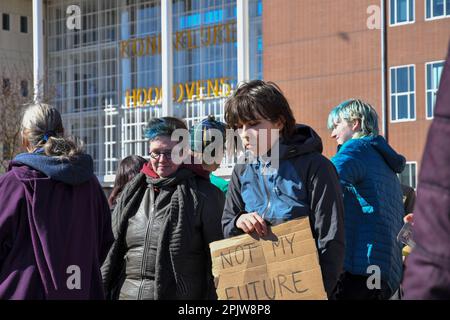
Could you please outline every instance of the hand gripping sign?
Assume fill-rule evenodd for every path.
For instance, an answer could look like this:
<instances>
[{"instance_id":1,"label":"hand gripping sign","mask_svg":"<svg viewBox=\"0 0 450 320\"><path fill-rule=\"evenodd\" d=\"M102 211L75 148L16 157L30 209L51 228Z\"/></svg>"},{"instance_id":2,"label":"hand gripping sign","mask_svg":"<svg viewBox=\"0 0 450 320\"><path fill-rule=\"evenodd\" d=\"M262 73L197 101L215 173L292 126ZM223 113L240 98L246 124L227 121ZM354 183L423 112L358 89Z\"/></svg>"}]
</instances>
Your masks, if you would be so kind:
<instances>
[{"instance_id":1,"label":"hand gripping sign","mask_svg":"<svg viewBox=\"0 0 450 320\"><path fill-rule=\"evenodd\" d=\"M317 250L311 231L308 217L296 219L270 228L269 235L262 238L256 238L252 235L243 235L211 243L210 247L212 260L212 270L215 280L218 298L222 300L323 300L327 298L324 288Z\"/></svg>"}]
</instances>

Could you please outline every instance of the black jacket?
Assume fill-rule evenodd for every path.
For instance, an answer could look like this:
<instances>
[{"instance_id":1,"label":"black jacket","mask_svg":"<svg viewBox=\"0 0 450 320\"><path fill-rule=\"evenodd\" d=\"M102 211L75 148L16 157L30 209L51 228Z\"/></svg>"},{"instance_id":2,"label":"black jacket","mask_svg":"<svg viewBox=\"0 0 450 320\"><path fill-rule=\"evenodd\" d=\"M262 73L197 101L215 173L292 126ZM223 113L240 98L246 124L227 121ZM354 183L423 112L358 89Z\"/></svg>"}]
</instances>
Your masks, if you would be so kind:
<instances>
[{"instance_id":1,"label":"black jacket","mask_svg":"<svg viewBox=\"0 0 450 320\"><path fill-rule=\"evenodd\" d=\"M160 195L156 196L154 186L148 183L146 175L141 173L133 179L123 192L112 216L115 241L102 268L103 279L107 298L114 299L120 298L125 299L209 299L216 298L211 266L209 243L223 238L220 228L220 219L224 202L224 194L207 180L196 176L189 177L172 185L157 188Z\"/></svg>"},{"instance_id":2,"label":"black jacket","mask_svg":"<svg viewBox=\"0 0 450 320\"><path fill-rule=\"evenodd\" d=\"M343 215L344 211L342 193L336 171L332 163L322 155L322 141L312 128L302 125L297 125L296 132L290 140L280 140L278 156L274 152L271 163L264 163L259 160L250 164L239 164L235 166L229 186L222 222L223 233L226 238L244 233L236 225L236 220L242 212L258 212L265 220L274 225L302 216L309 216L313 235L316 241L325 289L331 298L343 268L344 256L344 230ZM275 159L278 163L278 169L269 168L275 163Z\"/></svg>"}]
</instances>

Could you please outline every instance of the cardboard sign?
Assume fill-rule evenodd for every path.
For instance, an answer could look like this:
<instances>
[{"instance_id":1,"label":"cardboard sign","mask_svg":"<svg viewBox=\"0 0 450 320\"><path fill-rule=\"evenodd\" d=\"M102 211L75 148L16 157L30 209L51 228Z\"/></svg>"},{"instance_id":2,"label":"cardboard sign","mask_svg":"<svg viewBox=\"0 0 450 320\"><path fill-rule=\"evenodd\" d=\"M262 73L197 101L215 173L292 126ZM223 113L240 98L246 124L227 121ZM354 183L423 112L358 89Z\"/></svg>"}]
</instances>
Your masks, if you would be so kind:
<instances>
[{"instance_id":1,"label":"cardboard sign","mask_svg":"<svg viewBox=\"0 0 450 320\"><path fill-rule=\"evenodd\" d=\"M215 278L217 294L220 300L322 300L327 298L323 283L315 241L311 232L309 219L305 217L287 222L271 228L268 235L263 238L247 234L211 243L210 247L212 260L212 271Z\"/></svg>"}]
</instances>

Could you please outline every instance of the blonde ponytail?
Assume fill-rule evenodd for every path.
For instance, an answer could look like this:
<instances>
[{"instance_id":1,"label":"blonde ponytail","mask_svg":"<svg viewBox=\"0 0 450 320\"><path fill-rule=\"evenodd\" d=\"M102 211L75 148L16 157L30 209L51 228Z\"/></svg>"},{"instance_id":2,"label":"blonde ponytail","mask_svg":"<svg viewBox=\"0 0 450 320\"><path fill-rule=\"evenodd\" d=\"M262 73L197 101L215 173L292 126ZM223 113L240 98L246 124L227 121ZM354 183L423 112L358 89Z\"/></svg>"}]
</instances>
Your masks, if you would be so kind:
<instances>
[{"instance_id":1,"label":"blonde ponytail","mask_svg":"<svg viewBox=\"0 0 450 320\"><path fill-rule=\"evenodd\" d=\"M33 150L34 149L43 148L46 155L68 160L82 153L83 151L83 144L77 139L73 137L64 137L64 131L61 116L58 110L50 105L38 103L31 105L25 110L22 121L22 134L24 138L28 140Z\"/></svg>"}]
</instances>

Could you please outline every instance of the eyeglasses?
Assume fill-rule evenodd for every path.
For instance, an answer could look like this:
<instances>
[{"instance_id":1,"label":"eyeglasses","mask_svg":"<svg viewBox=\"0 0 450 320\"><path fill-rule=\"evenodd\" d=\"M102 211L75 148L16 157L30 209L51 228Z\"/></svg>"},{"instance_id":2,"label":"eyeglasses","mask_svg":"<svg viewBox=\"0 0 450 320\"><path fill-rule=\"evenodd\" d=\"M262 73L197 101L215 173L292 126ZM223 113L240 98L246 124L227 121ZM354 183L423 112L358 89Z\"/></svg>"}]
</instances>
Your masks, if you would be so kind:
<instances>
[{"instance_id":1,"label":"eyeglasses","mask_svg":"<svg viewBox=\"0 0 450 320\"><path fill-rule=\"evenodd\" d=\"M159 152L150 152L150 157L154 159L158 159L163 155L167 158L165 159L171 160L171 155L172 151L170 150L171 151Z\"/></svg>"}]
</instances>

